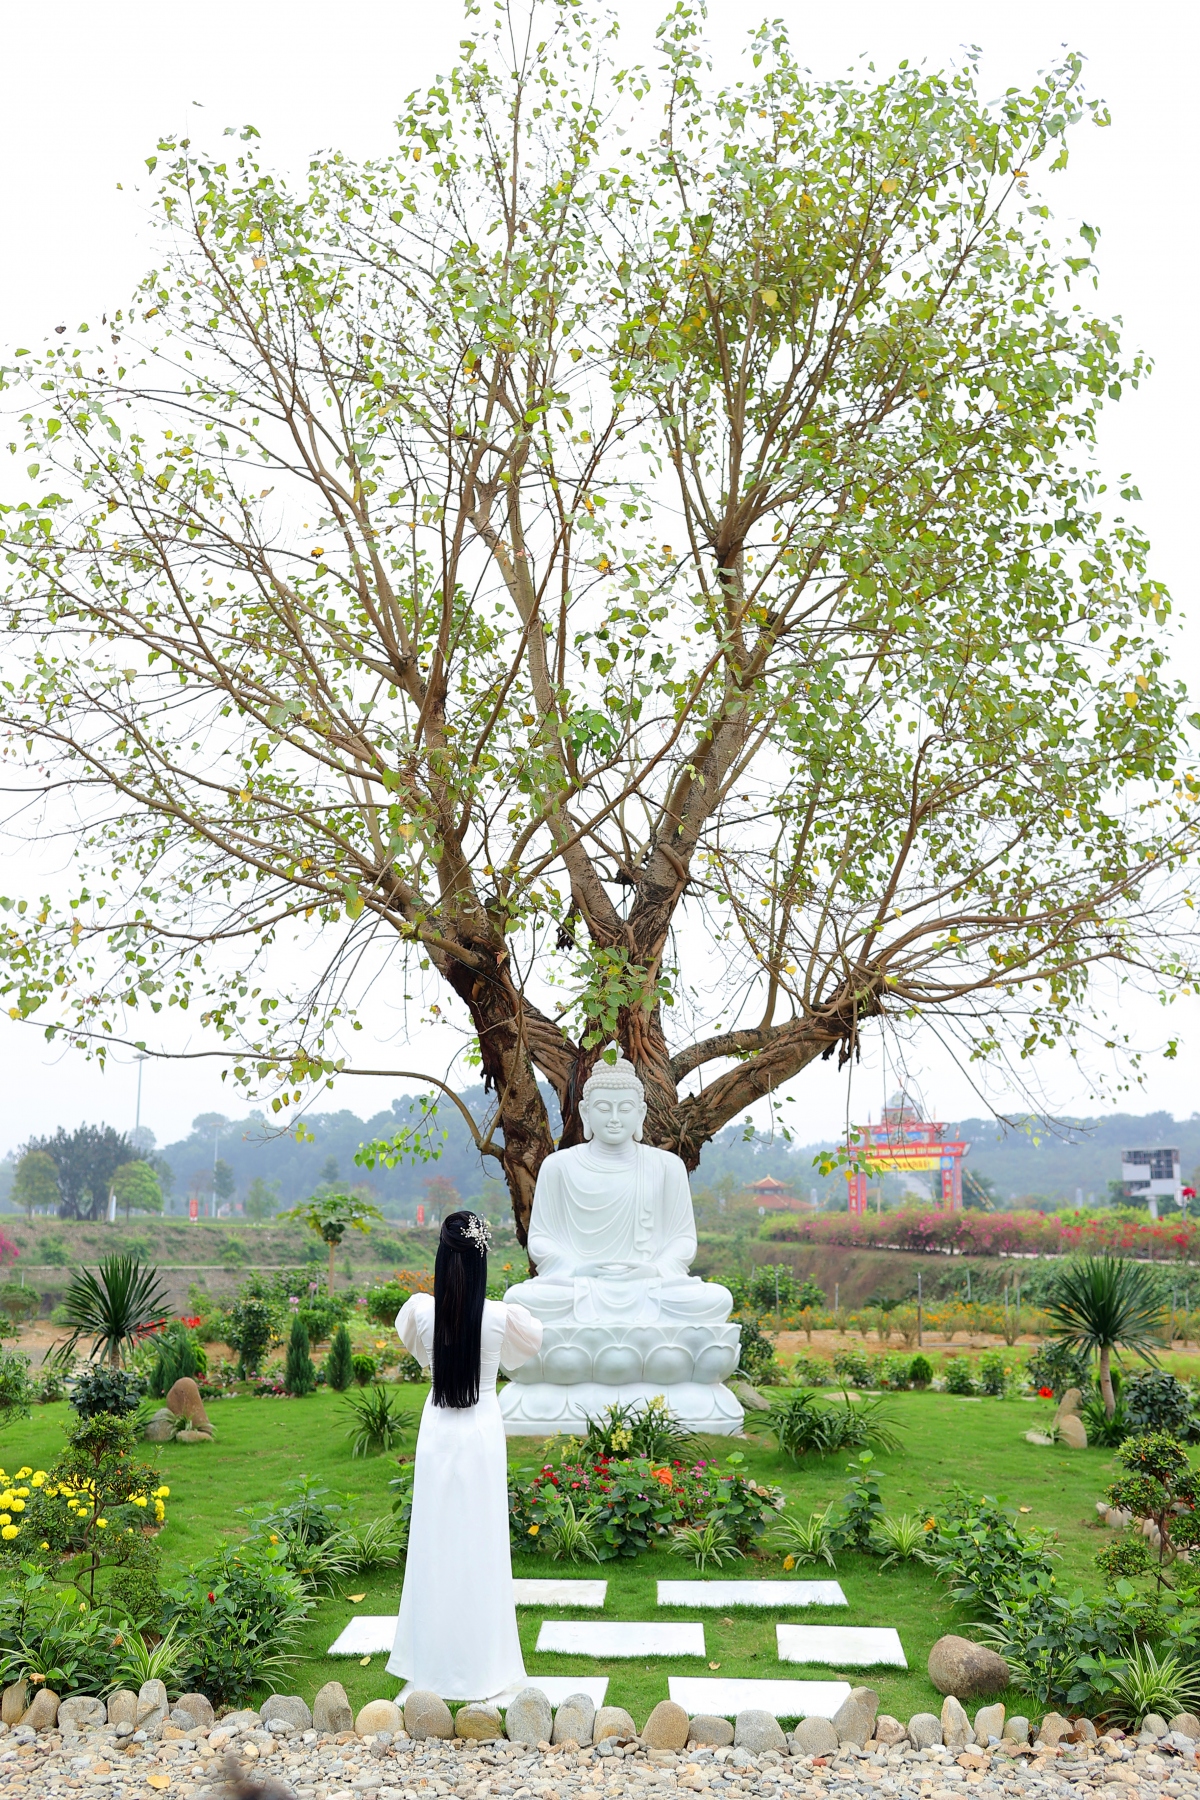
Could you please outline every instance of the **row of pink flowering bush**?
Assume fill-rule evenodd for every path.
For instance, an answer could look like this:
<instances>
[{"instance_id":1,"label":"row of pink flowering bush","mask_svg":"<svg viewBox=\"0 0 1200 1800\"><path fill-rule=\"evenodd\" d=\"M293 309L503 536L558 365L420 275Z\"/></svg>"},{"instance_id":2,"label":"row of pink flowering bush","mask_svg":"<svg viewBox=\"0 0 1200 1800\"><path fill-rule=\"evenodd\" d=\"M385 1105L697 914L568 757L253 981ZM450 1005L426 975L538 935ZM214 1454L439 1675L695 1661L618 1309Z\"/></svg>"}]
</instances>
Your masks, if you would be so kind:
<instances>
[{"instance_id":1,"label":"row of pink flowering bush","mask_svg":"<svg viewBox=\"0 0 1200 1800\"><path fill-rule=\"evenodd\" d=\"M1003 1214L968 1211L953 1213L913 1207L859 1217L843 1214L770 1220L761 1235L775 1242L897 1249L927 1253L991 1256L1114 1252L1152 1260L1200 1261L1200 1221L1184 1218L1154 1221L1146 1215L1122 1210L1103 1212L1078 1211L1047 1214L1024 1212Z\"/></svg>"}]
</instances>

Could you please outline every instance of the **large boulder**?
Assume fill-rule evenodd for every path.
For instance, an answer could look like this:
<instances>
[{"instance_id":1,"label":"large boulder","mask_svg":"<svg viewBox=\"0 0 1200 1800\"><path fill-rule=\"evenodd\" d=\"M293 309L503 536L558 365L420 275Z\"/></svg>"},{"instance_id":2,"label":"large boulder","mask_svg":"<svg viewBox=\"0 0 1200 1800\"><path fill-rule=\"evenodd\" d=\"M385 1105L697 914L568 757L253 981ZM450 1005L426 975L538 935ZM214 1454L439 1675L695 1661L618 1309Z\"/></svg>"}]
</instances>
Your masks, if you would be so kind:
<instances>
[{"instance_id":1,"label":"large boulder","mask_svg":"<svg viewBox=\"0 0 1200 1800\"><path fill-rule=\"evenodd\" d=\"M196 1693L181 1694L176 1705L187 1712L195 1719L197 1727L204 1730L211 1729L215 1721L215 1714L211 1703L206 1696Z\"/></svg>"},{"instance_id":2,"label":"large boulder","mask_svg":"<svg viewBox=\"0 0 1200 1800\"><path fill-rule=\"evenodd\" d=\"M930 1748L942 1744L943 1738L941 1721L937 1716L930 1713L918 1713L910 1718L907 1729L909 1741L918 1749Z\"/></svg>"},{"instance_id":3,"label":"large boulder","mask_svg":"<svg viewBox=\"0 0 1200 1800\"><path fill-rule=\"evenodd\" d=\"M531 1746L550 1741L553 1727L553 1714L550 1700L542 1690L533 1685L520 1690L508 1705L505 1717L505 1729L509 1740Z\"/></svg>"},{"instance_id":4,"label":"large boulder","mask_svg":"<svg viewBox=\"0 0 1200 1800\"><path fill-rule=\"evenodd\" d=\"M170 1706L165 1685L160 1679L152 1679L142 1683L137 1699L136 1729L145 1731L148 1739L155 1739L161 1736L169 1714Z\"/></svg>"},{"instance_id":5,"label":"large boulder","mask_svg":"<svg viewBox=\"0 0 1200 1800\"><path fill-rule=\"evenodd\" d=\"M59 1696L48 1688L43 1686L38 1688L28 1708L20 1720L21 1725L39 1732L52 1730L56 1724L60 1702Z\"/></svg>"},{"instance_id":6,"label":"large boulder","mask_svg":"<svg viewBox=\"0 0 1200 1800\"><path fill-rule=\"evenodd\" d=\"M688 1743L698 1746L724 1747L732 1745L734 1738L733 1726L728 1719L714 1715L698 1714L690 1720Z\"/></svg>"},{"instance_id":7,"label":"large boulder","mask_svg":"<svg viewBox=\"0 0 1200 1800\"><path fill-rule=\"evenodd\" d=\"M1180 1712L1171 1718L1169 1722L1170 1730L1193 1739L1200 1741L1200 1718L1189 1712Z\"/></svg>"},{"instance_id":8,"label":"large boulder","mask_svg":"<svg viewBox=\"0 0 1200 1800\"><path fill-rule=\"evenodd\" d=\"M1066 1389L1057 1407L1055 1417L1055 1423L1060 1424L1065 1417L1076 1416L1081 1412L1083 1401L1082 1390L1076 1386Z\"/></svg>"},{"instance_id":9,"label":"large boulder","mask_svg":"<svg viewBox=\"0 0 1200 1800\"><path fill-rule=\"evenodd\" d=\"M404 1716L400 1707L393 1701L386 1699L378 1699L367 1703L361 1708L356 1718L354 1729L359 1737L374 1736L387 1731L394 1736L404 1728Z\"/></svg>"},{"instance_id":10,"label":"large boulder","mask_svg":"<svg viewBox=\"0 0 1200 1800\"><path fill-rule=\"evenodd\" d=\"M932 1683L943 1695L953 1695L959 1699L984 1698L1001 1691L1009 1685L1010 1673L1007 1664L995 1651L954 1634L948 1634L937 1640L929 1653L927 1668Z\"/></svg>"},{"instance_id":11,"label":"large boulder","mask_svg":"<svg viewBox=\"0 0 1200 1800\"><path fill-rule=\"evenodd\" d=\"M1031 1729L1028 1717L1021 1715L1012 1715L1006 1721L1005 1735L1008 1741L1023 1745L1029 1742Z\"/></svg>"},{"instance_id":12,"label":"large boulder","mask_svg":"<svg viewBox=\"0 0 1200 1800\"><path fill-rule=\"evenodd\" d=\"M492 1703L480 1702L463 1705L454 1716L456 1739L487 1741L503 1738L503 1725L499 1708Z\"/></svg>"},{"instance_id":13,"label":"large boulder","mask_svg":"<svg viewBox=\"0 0 1200 1800\"><path fill-rule=\"evenodd\" d=\"M597 1744L610 1737L620 1740L634 1739L637 1734L633 1718L625 1709L615 1706L603 1706L597 1709L593 1725L593 1741Z\"/></svg>"},{"instance_id":14,"label":"large boulder","mask_svg":"<svg viewBox=\"0 0 1200 1800\"><path fill-rule=\"evenodd\" d=\"M787 1752L787 1739L775 1716L765 1709L745 1709L735 1716L735 1746L756 1755L768 1750Z\"/></svg>"},{"instance_id":15,"label":"large boulder","mask_svg":"<svg viewBox=\"0 0 1200 1800\"><path fill-rule=\"evenodd\" d=\"M73 1695L59 1702L58 1723L63 1730L80 1731L90 1728L107 1724L107 1707L102 1699L81 1695Z\"/></svg>"},{"instance_id":16,"label":"large boulder","mask_svg":"<svg viewBox=\"0 0 1200 1800\"><path fill-rule=\"evenodd\" d=\"M1088 1439L1086 1427L1082 1418L1074 1414L1070 1414L1063 1417L1058 1423L1058 1441L1069 1448L1084 1449L1088 1447Z\"/></svg>"},{"instance_id":17,"label":"large boulder","mask_svg":"<svg viewBox=\"0 0 1200 1800\"><path fill-rule=\"evenodd\" d=\"M944 1700L941 1713L942 1741L946 1747L955 1750L962 1750L975 1742L975 1735L967 1714L959 1701L953 1694L948 1694Z\"/></svg>"},{"instance_id":18,"label":"large boulder","mask_svg":"<svg viewBox=\"0 0 1200 1800\"><path fill-rule=\"evenodd\" d=\"M813 1715L799 1722L791 1736L791 1746L794 1755L814 1757L835 1755L839 1746L838 1735L831 1720L822 1716Z\"/></svg>"},{"instance_id":19,"label":"large boulder","mask_svg":"<svg viewBox=\"0 0 1200 1800\"><path fill-rule=\"evenodd\" d=\"M689 1718L685 1708L670 1700L665 1700L658 1703L651 1712L641 1732L642 1739L652 1749L678 1751L686 1746L689 1730Z\"/></svg>"},{"instance_id":20,"label":"large boulder","mask_svg":"<svg viewBox=\"0 0 1200 1800\"><path fill-rule=\"evenodd\" d=\"M323 1685L315 1696L312 1708L312 1725L318 1732L335 1734L353 1729L353 1714L344 1687L338 1681L331 1681Z\"/></svg>"},{"instance_id":21,"label":"large boulder","mask_svg":"<svg viewBox=\"0 0 1200 1800\"><path fill-rule=\"evenodd\" d=\"M413 1690L406 1698L404 1709L404 1726L410 1737L418 1741L430 1738L452 1739L455 1735L453 1718L447 1705L437 1694L427 1690Z\"/></svg>"},{"instance_id":22,"label":"large boulder","mask_svg":"<svg viewBox=\"0 0 1200 1800\"><path fill-rule=\"evenodd\" d=\"M176 1418L186 1418L193 1429L211 1435L213 1429L206 1413L197 1383L190 1377L180 1377L172 1386L165 1398L166 1409Z\"/></svg>"},{"instance_id":23,"label":"large boulder","mask_svg":"<svg viewBox=\"0 0 1200 1800\"><path fill-rule=\"evenodd\" d=\"M1056 1745L1072 1734L1073 1728L1071 1720L1060 1713L1051 1711L1044 1716L1038 1731L1039 1738L1047 1745Z\"/></svg>"},{"instance_id":24,"label":"large boulder","mask_svg":"<svg viewBox=\"0 0 1200 1800\"><path fill-rule=\"evenodd\" d=\"M878 1709L878 1694L867 1687L853 1688L850 1694L834 1714L832 1722L840 1743L855 1743L861 1748L871 1738Z\"/></svg>"},{"instance_id":25,"label":"large boulder","mask_svg":"<svg viewBox=\"0 0 1200 1800\"><path fill-rule=\"evenodd\" d=\"M281 1721L302 1732L311 1728L313 1723L312 1714L306 1702L299 1696L273 1694L262 1704L261 1717L263 1724L276 1720Z\"/></svg>"},{"instance_id":26,"label":"large boulder","mask_svg":"<svg viewBox=\"0 0 1200 1800\"><path fill-rule=\"evenodd\" d=\"M566 1697L556 1710L551 1743L558 1744L572 1741L582 1747L591 1744L596 1711L595 1704L587 1693L580 1692Z\"/></svg>"}]
</instances>

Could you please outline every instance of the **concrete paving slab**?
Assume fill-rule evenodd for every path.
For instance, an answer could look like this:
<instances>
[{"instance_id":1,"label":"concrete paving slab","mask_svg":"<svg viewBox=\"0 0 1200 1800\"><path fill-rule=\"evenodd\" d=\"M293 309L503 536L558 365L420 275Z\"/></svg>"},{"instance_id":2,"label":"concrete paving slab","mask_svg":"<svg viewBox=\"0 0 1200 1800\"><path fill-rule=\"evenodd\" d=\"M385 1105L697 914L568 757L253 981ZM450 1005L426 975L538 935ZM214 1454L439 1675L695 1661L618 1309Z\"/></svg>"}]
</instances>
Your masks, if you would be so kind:
<instances>
[{"instance_id":1,"label":"concrete paving slab","mask_svg":"<svg viewBox=\"0 0 1200 1800\"><path fill-rule=\"evenodd\" d=\"M767 1679L671 1676L668 1680L669 1697L692 1715L704 1713L733 1718L742 1710L760 1708L780 1718L832 1717L851 1692L850 1683Z\"/></svg>"},{"instance_id":2,"label":"concrete paving slab","mask_svg":"<svg viewBox=\"0 0 1200 1800\"><path fill-rule=\"evenodd\" d=\"M778 1580L660 1580L657 1584L657 1603L660 1607L675 1606L724 1608L736 1606L782 1608L813 1606L847 1606L847 1600L837 1580L800 1581Z\"/></svg>"},{"instance_id":3,"label":"concrete paving slab","mask_svg":"<svg viewBox=\"0 0 1200 1800\"><path fill-rule=\"evenodd\" d=\"M865 1668L884 1665L904 1668L908 1666L898 1633L894 1628L776 1624L778 1659L787 1662Z\"/></svg>"},{"instance_id":4,"label":"concrete paving slab","mask_svg":"<svg viewBox=\"0 0 1200 1800\"><path fill-rule=\"evenodd\" d=\"M704 1627L698 1623L587 1621L543 1621L536 1645L538 1653L584 1655L599 1658L622 1658L692 1656L705 1657Z\"/></svg>"}]
</instances>

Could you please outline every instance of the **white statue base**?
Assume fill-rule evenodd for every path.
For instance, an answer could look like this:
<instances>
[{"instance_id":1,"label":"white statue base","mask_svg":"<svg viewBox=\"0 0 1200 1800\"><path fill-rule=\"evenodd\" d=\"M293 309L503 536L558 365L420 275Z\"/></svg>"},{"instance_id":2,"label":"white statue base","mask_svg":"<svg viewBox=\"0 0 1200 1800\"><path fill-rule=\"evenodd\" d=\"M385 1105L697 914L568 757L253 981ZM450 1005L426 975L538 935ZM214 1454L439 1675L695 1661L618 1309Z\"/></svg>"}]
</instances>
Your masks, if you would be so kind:
<instances>
[{"instance_id":1,"label":"white statue base","mask_svg":"<svg viewBox=\"0 0 1200 1800\"><path fill-rule=\"evenodd\" d=\"M599 1419L612 1404L642 1406L654 1399L663 1398L674 1417L689 1430L715 1436L734 1436L742 1431L743 1409L730 1390L720 1383L687 1382L667 1384L639 1381L616 1385L588 1381L566 1385L541 1382L530 1384L512 1380L500 1391L499 1402L507 1436L583 1435L588 1417Z\"/></svg>"}]
</instances>

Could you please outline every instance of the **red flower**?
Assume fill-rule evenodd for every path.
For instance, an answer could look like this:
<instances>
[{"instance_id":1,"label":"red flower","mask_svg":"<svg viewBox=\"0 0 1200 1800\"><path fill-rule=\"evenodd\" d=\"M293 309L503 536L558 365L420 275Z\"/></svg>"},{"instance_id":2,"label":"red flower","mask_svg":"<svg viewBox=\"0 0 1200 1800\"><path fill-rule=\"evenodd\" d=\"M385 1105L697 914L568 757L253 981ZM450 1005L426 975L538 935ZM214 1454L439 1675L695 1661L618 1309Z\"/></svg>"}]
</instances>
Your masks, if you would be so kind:
<instances>
[{"instance_id":1,"label":"red flower","mask_svg":"<svg viewBox=\"0 0 1200 1800\"><path fill-rule=\"evenodd\" d=\"M1053 1398L1053 1388L1046 1386L1038 1388L1038 1396L1044 1398Z\"/></svg>"},{"instance_id":2,"label":"red flower","mask_svg":"<svg viewBox=\"0 0 1200 1800\"><path fill-rule=\"evenodd\" d=\"M207 1596L208 1603L215 1603L215 1593L210 1591Z\"/></svg>"}]
</instances>

